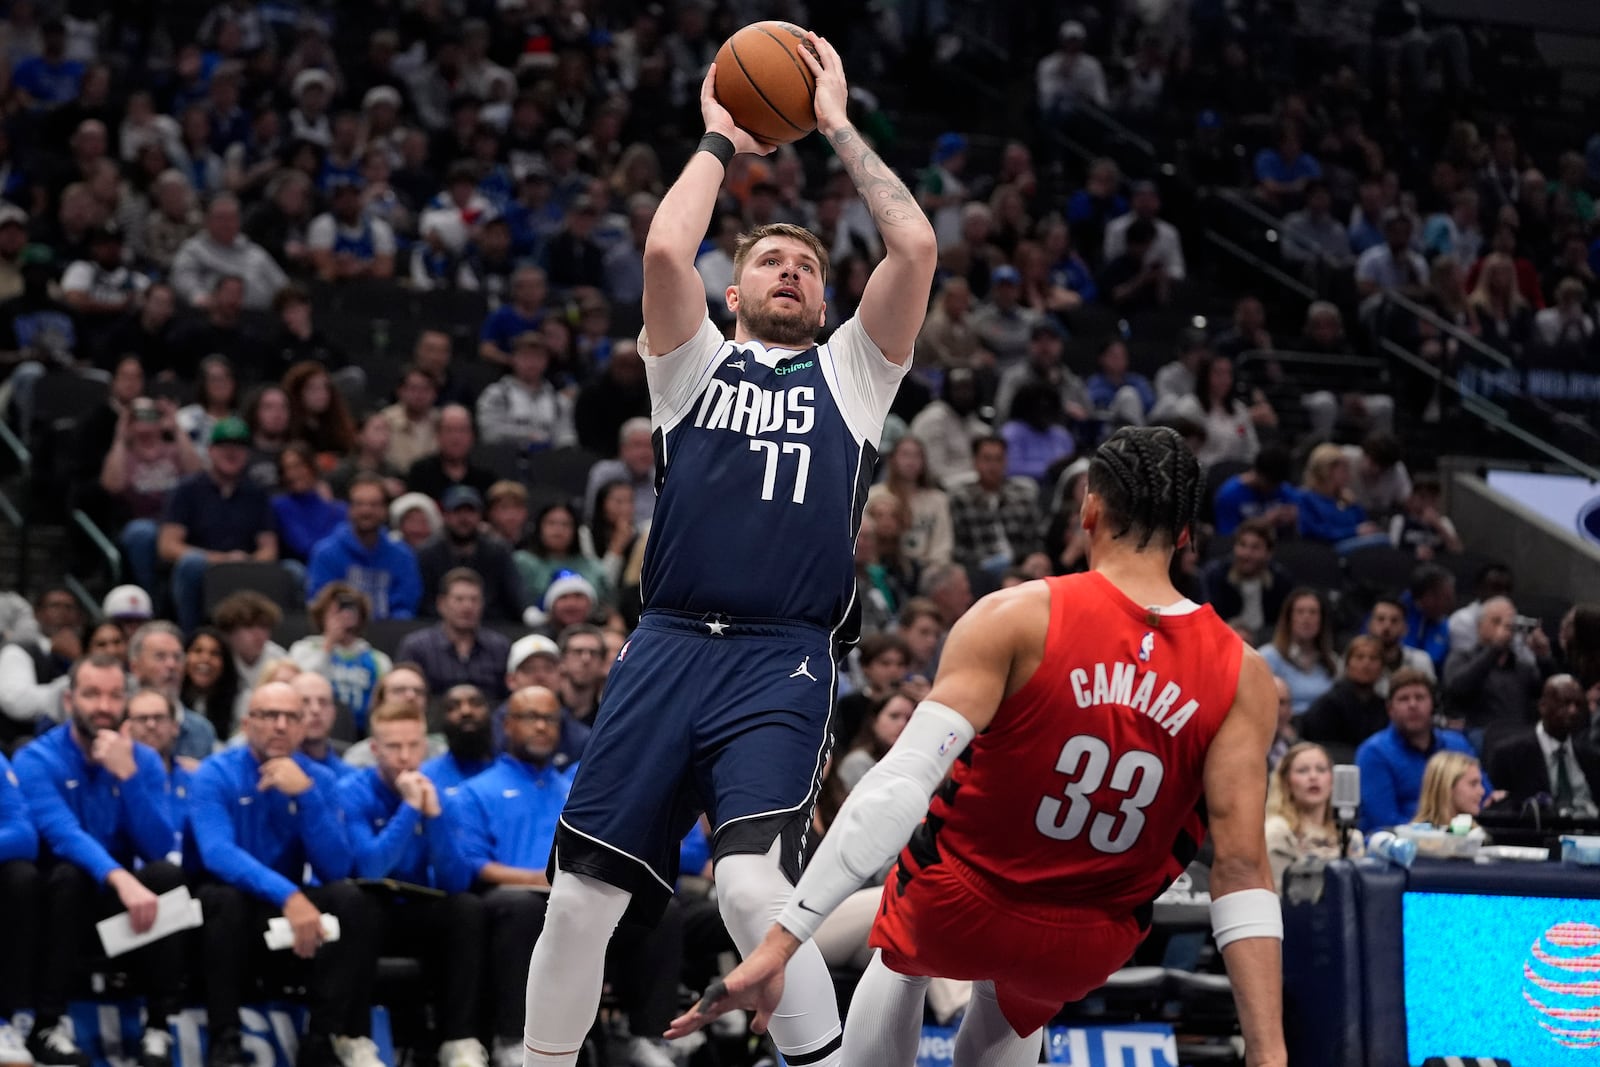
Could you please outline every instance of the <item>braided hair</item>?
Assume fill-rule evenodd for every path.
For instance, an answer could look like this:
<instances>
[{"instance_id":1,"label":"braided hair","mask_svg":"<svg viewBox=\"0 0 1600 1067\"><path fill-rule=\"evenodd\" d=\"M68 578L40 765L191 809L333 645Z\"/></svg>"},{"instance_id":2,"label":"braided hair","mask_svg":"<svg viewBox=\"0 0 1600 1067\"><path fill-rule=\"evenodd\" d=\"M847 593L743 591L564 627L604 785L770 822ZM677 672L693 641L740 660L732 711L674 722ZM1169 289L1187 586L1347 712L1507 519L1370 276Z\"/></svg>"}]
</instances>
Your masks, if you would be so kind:
<instances>
[{"instance_id":1,"label":"braided hair","mask_svg":"<svg viewBox=\"0 0 1600 1067\"><path fill-rule=\"evenodd\" d=\"M1115 539L1134 534L1142 551L1156 538L1175 547L1184 531L1192 529L1199 519L1203 482L1199 464L1179 433L1167 427L1124 427L1098 447L1090 463L1088 491L1100 497Z\"/></svg>"}]
</instances>

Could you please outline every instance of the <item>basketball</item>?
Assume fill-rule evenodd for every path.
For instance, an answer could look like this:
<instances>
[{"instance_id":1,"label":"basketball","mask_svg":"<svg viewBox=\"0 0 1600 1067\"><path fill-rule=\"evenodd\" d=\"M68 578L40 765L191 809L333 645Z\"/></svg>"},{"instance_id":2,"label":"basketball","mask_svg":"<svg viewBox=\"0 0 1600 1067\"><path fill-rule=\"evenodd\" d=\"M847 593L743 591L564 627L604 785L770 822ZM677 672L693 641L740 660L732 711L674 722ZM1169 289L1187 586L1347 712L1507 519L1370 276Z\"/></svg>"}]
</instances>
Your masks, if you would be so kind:
<instances>
[{"instance_id":1,"label":"basketball","mask_svg":"<svg viewBox=\"0 0 1600 1067\"><path fill-rule=\"evenodd\" d=\"M741 28L723 44L716 57L715 95L736 124L760 141L772 145L788 144L801 138L816 128L813 100L816 78L799 51L803 47L810 49L802 28L783 21L763 21Z\"/></svg>"}]
</instances>

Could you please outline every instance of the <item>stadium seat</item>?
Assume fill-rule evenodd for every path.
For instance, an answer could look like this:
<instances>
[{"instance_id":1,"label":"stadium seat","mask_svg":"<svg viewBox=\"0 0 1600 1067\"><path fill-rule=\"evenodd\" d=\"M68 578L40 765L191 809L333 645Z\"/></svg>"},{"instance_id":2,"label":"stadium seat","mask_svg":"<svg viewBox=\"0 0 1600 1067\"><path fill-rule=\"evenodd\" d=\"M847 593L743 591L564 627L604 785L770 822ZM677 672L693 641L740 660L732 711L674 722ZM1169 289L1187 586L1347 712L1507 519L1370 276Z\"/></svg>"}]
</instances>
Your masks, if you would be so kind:
<instances>
[{"instance_id":1,"label":"stadium seat","mask_svg":"<svg viewBox=\"0 0 1600 1067\"><path fill-rule=\"evenodd\" d=\"M209 616L218 602L234 592L249 590L260 593L275 603L284 613L303 612L305 602L303 592L289 572L277 563L249 561L213 564L207 567L203 587L203 602L205 614Z\"/></svg>"},{"instance_id":2,"label":"stadium seat","mask_svg":"<svg viewBox=\"0 0 1600 1067\"><path fill-rule=\"evenodd\" d=\"M1484 566L1501 562L1493 557L1469 550L1459 553L1441 555L1436 561L1450 571L1456 578L1458 598L1463 603L1473 600L1473 591L1478 573Z\"/></svg>"},{"instance_id":3,"label":"stadium seat","mask_svg":"<svg viewBox=\"0 0 1600 1067\"><path fill-rule=\"evenodd\" d=\"M312 633L312 626L309 616L301 609L284 611L278 626L274 628L271 640L287 649L296 641Z\"/></svg>"},{"instance_id":4,"label":"stadium seat","mask_svg":"<svg viewBox=\"0 0 1600 1067\"><path fill-rule=\"evenodd\" d=\"M517 481L526 481L527 450L521 441L498 441L491 443L480 443L473 450L472 461L491 471L496 478Z\"/></svg>"},{"instance_id":5,"label":"stadium seat","mask_svg":"<svg viewBox=\"0 0 1600 1067\"><path fill-rule=\"evenodd\" d=\"M376 649L388 655L392 658L403 639L412 632L432 624L434 620L426 619L374 619L367 624L364 635L367 641Z\"/></svg>"},{"instance_id":6,"label":"stadium seat","mask_svg":"<svg viewBox=\"0 0 1600 1067\"><path fill-rule=\"evenodd\" d=\"M532 485L558 488L569 500L584 501L589 473L600 457L580 447L567 447L529 453L526 463L526 477Z\"/></svg>"},{"instance_id":7,"label":"stadium seat","mask_svg":"<svg viewBox=\"0 0 1600 1067\"><path fill-rule=\"evenodd\" d=\"M1408 587L1411 575L1417 565L1415 558L1408 552L1391 546L1373 545L1353 550L1346 558L1346 566L1349 580L1366 604L1378 595L1399 593Z\"/></svg>"},{"instance_id":8,"label":"stadium seat","mask_svg":"<svg viewBox=\"0 0 1600 1067\"><path fill-rule=\"evenodd\" d=\"M1324 592L1337 592L1342 589L1344 573L1340 557L1332 545L1313 541L1295 540L1280 543L1275 550L1274 559L1290 573L1297 584L1306 585Z\"/></svg>"},{"instance_id":9,"label":"stadium seat","mask_svg":"<svg viewBox=\"0 0 1600 1067\"><path fill-rule=\"evenodd\" d=\"M1561 620L1573 602L1565 598L1549 596L1527 592L1515 593L1512 598L1520 614L1539 619L1546 634L1554 645L1558 635Z\"/></svg>"}]
</instances>

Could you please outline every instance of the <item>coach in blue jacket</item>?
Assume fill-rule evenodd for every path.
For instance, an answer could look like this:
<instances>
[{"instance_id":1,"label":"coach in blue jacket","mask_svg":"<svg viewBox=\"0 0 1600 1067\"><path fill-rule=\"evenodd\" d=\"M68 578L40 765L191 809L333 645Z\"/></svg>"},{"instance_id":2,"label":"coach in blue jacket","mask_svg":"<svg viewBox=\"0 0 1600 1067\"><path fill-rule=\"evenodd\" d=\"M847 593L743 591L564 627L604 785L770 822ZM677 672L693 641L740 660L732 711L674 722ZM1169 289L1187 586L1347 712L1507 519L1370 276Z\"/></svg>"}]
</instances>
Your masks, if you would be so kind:
<instances>
[{"instance_id":1,"label":"coach in blue jacket","mask_svg":"<svg viewBox=\"0 0 1600 1067\"><path fill-rule=\"evenodd\" d=\"M166 859L173 847L174 831L168 818L165 769L155 751L133 741L126 728L127 678L120 660L100 654L76 664L62 698L68 720L17 753L15 769L47 853L42 936L51 949L43 955L38 976L35 1025L27 1043L36 1063L65 1065L87 1063L62 1021L69 995L81 982L85 963L96 956L94 922L125 909L136 933L150 929L157 917L157 896L183 884L182 870ZM170 1065L172 1041L166 1019L181 1009L184 940L167 936L129 955L148 1001L148 1018L140 1052L141 1067Z\"/></svg>"},{"instance_id":2,"label":"coach in blue jacket","mask_svg":"<svg viewBox=\"0 0 1600 1067\"><path fill-rule=\"evenodd\" d=\"M360 879L390 879L404 884L395 891L373 897L384 921L381 942L395 946L396 954L418 956L427 961L426 972L437 980L435 992L442 1042L438 1055L439 1067L486 1067L486 1052L475 1036L485 930L482 898L467 892L473 878L442 808L439 789L418 770L427 750L426 721L422 709L414 704L390 702L375 708L371 720L371 745L377 766L356 771L341 780L339 795L354 856L355 874ZM407 891L405 884L443 891L444 898Z\"/></svg>"},{"instance_id":3,"label":"coach in blue jacket","mask_svg":"<svg viewBox=\"0 0 1600 1067\"><path fill-rule=\"evenodd\" d=\"M528 961L542 931L549 884L546 873L556 829L577 765L559 757L563 713L558 697L548 689L534 685L511 694L505 718L505 752L487 770L466 781L453 799L448 813L459 831L461 851L484 894L489 940L489 995L496 1064L503 1051L522 1041ZM612 977L624 1007L628 1010L634 1041L654 1044L654 1036L663 1032L674 1010L683 949L682 915L671 905L654 930L621 928L611 944L607 959L621 962ZM634 1062L655 1062L633 1054Z\"/></svg>"},{"instance_id":4,"label":"coach in blue jacket","mask_svg":"<svg viewBox=\"0 0 1600 1067\"><path fill-rule=\"evenodd\" d=\"M21 1037L10 1024L18 1012L33 1009L33 964L40 910L40 881L37 867L38 839L18 777L9 762L0 753L0 913L7 923L6 950L0 953L0 1054L8 1050L14 1055L24 1047Z\"/></svg>"},{"instance_id":5,"label":"coach in blue jacket","mask_svg":"<svg viewBox=\"0 0 1600 1067\"><path fill-rule=\"evenodd\" d=\"M308 1030L298 1060L299 1067L378 1067L377 1051L369 1035L371 995L377 960L376 914L366 897L350 880L352 856L338 803L336 778L299 751L305 730L301 698L288 684L270 683L254 690L242 728L247 743L207 759L191 777L190 823L199 860L210 879L198 891L206 917L203 939L207 979L205 996L213 1043L207 1067L249 1063L240 1049L239 1007L244 977L264 949L262 934L268 920L281 914L293 927L293 953L310 963ZM339 918L340 940L323 944L323 911ZM301 884L308 862L319 885Z\"/></svg>"}]
</instances>

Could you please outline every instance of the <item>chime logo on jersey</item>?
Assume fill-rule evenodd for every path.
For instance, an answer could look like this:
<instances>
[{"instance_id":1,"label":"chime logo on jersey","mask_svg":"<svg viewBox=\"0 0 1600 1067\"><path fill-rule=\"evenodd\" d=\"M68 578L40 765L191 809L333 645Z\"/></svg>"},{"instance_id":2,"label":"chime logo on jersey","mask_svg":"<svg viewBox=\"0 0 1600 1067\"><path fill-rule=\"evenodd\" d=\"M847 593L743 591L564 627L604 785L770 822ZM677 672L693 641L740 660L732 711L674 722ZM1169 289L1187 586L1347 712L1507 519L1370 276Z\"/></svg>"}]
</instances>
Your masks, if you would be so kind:
<instances>
[{"instance_id":1,"label":"chime logo on jersey","mask_svg":"<svg viewBox=\"0 0 1600 1067\"><path fill-rule=\"evenodd\" d=\"M712 430L725 429L755 437L780 431L790 435L806 435L815 427L815 387L799 386L778 390L764 389L750 381L731 383L712 378L703 396L693 426Z\"/></svg>"}]
</instances>

